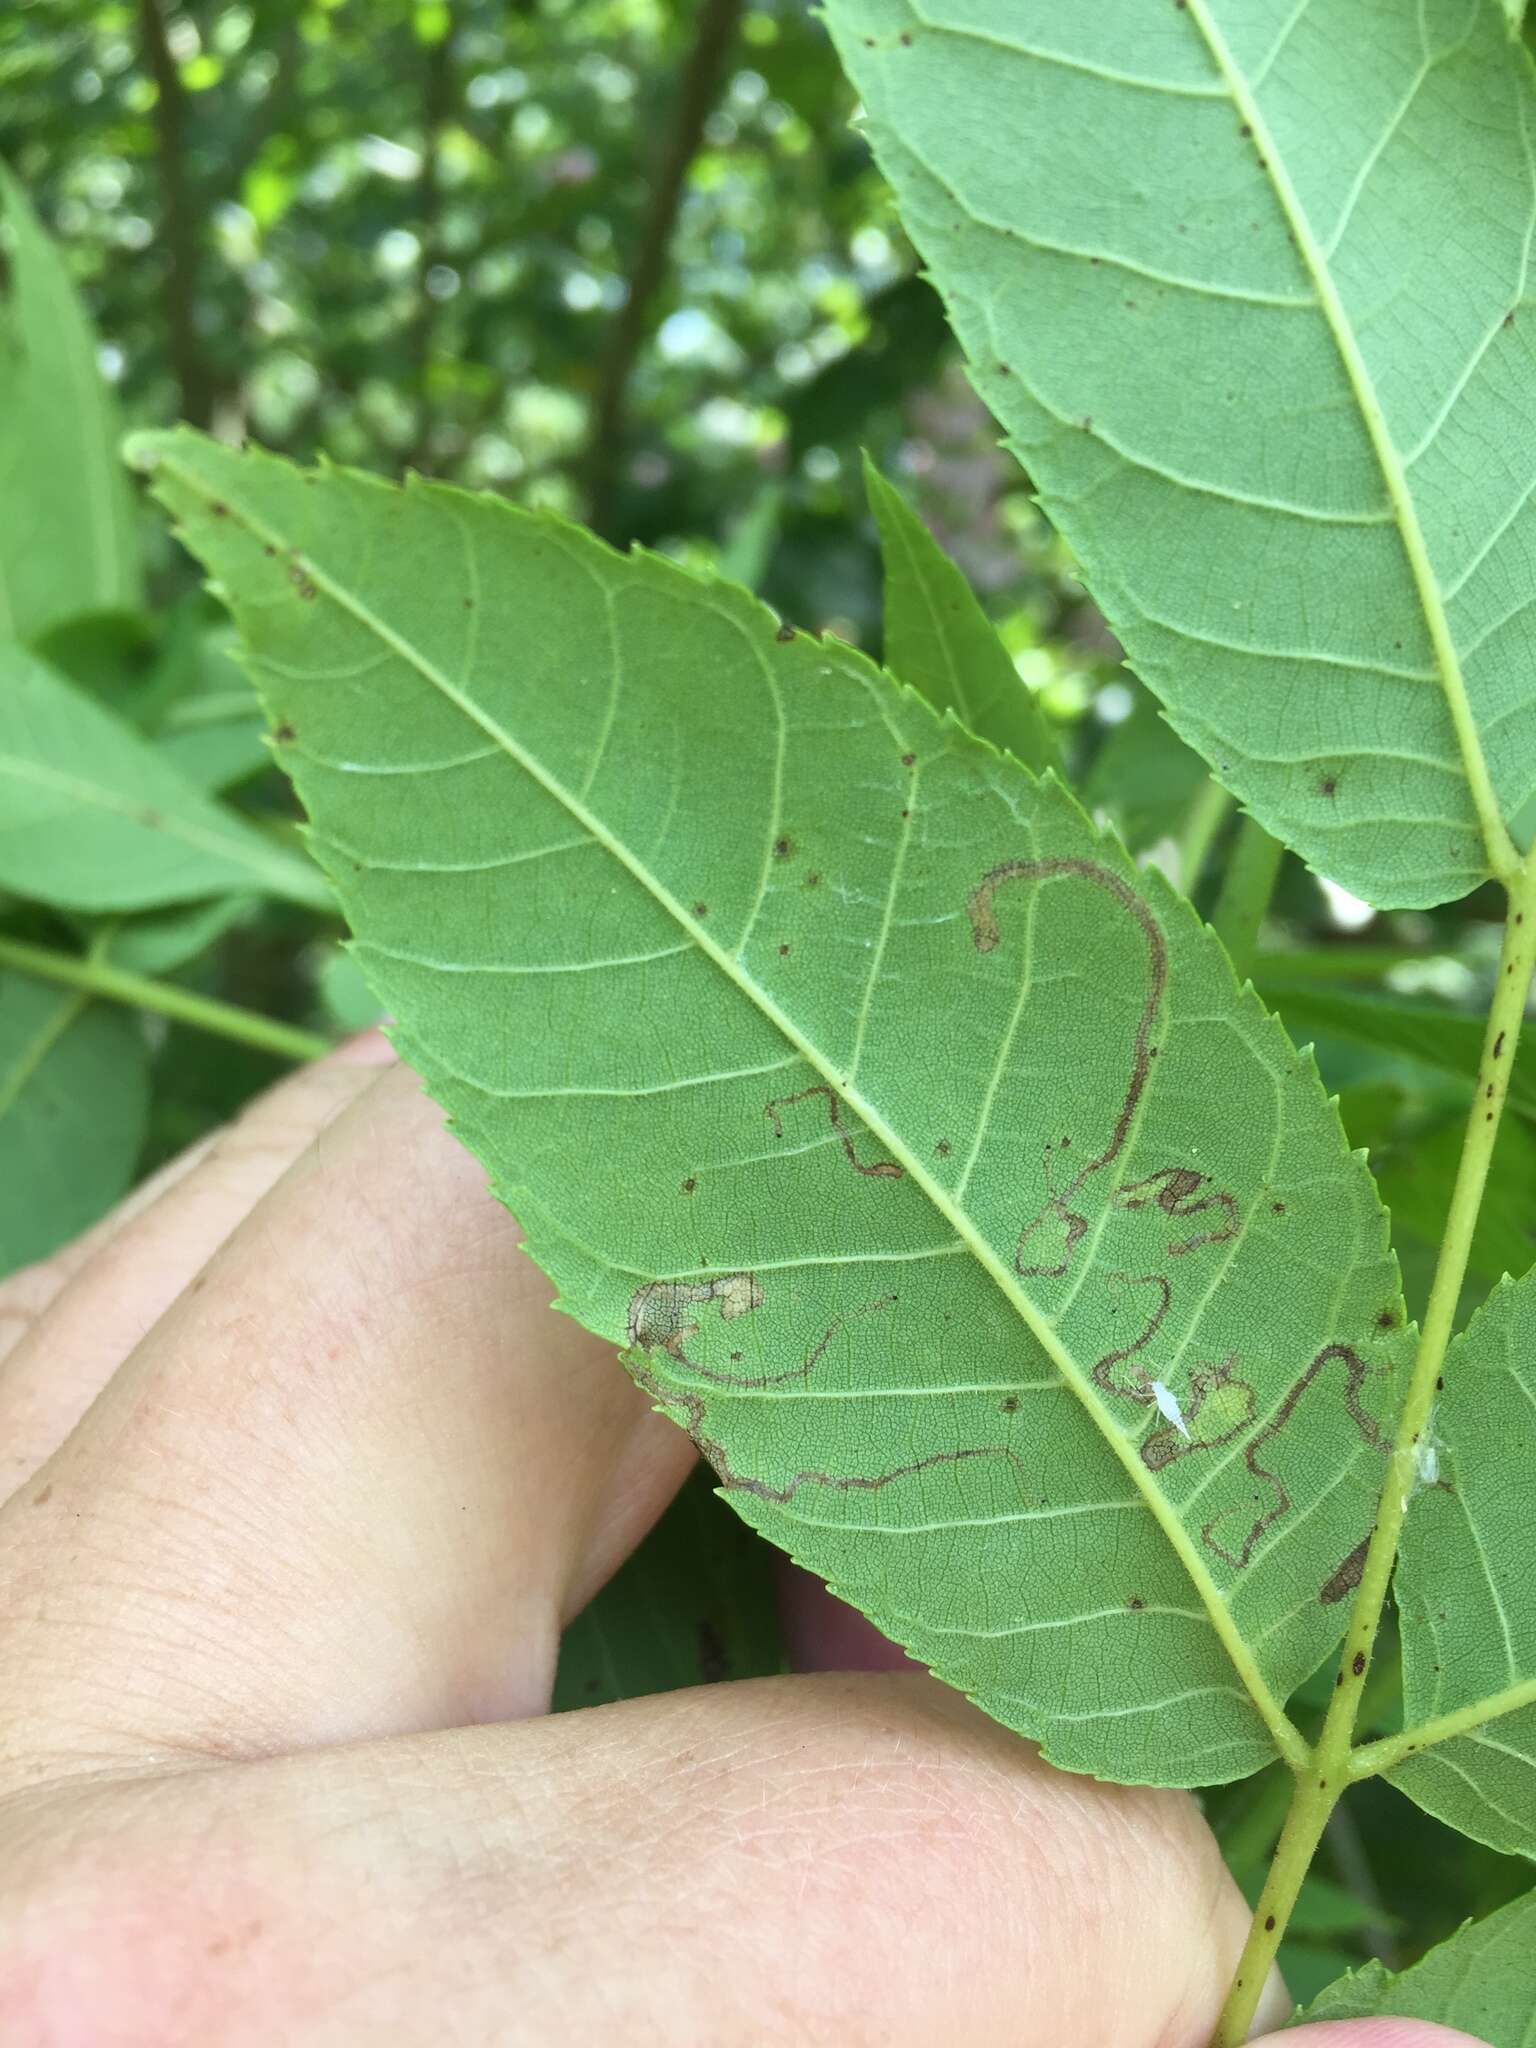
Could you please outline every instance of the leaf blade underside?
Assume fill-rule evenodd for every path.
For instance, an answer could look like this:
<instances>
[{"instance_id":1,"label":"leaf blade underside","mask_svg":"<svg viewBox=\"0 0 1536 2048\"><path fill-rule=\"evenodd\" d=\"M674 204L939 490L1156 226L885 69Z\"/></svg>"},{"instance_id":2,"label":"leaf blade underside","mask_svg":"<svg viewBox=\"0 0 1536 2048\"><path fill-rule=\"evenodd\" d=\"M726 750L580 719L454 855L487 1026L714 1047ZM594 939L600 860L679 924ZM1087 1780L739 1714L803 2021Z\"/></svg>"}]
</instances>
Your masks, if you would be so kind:
<instances>
[{"instance_id":1,"label":"leaf blade underside","mask_svg":"<svg viewBox=\"0 0 1536 2048\"><path fill-rule=\"evenodd\" d=\"M1387 1773L1396 1785L1438 1818L1499 1850L1536 1857L1536 1549L1530 1538L1529 1476L1536 1459L1536 1272L1496 1287L1448 1351L1426 1448L1435 1463L1421 1474L1408 1509L1395 1582L1403 1642L1405 1730L1434 1736L1445 1717L1467 1720L1465 1731L1426 1743Z\"/></svg>"},{"instance_id":2,"label":"leaf blade underside","mask_svg":"<svg viewBox=\"0 0 1536 2048\"><path fill-rule=\"evenodd\" d=\"M829 26L866 108L874 147L989 402L1137 669L1163 700L1175 725L1262 823L1322 872L1382 907L1437 904L1508 868L1536 825L1536 615L1527 596L1536 566L1536 427L1524 398L1536 369L1536 324L1525 310L1536 203L1536 101L1528 59L1511 51L1495 0L1385 10L1360 0L1307 10L1288 0L1192 0L1155 21L1136 0L1068 12L1041 0L829 0Z\"/></svg>"},{"instance_id":3,"label":"leaf blade underside","mask_svg":"<svg viewBox=\"0 0 1536 2048\"><path fill-rule=\"evenodd\" d=\"M1536 2032L1536 1893L1527 1894L1461 1929L1404 1972L1392 1975L1377 1961L1327 1988L1293 2024L1371 2017L1400 2017L1431 2021L1466 2031L1493 2048L1533 2048Z\"/></svg>"},{"instance_id":4,"label":"leaf blade underside","mask_svg":"<svg viewBox=\"0 0 1536 2048\"><path fill-rule=\"evenodd\" d=\"M1209 1782L1259 1767L1290 1732L1277 1704L1335 1642L1382 1473L1381 1426L1404 1356L1398 1284L1373 1190L1316 1081L1181 899L1136 872L1053 782L1036 782L839 644L777 637L773 616L745 594L485 498L242 457L183 433L140 444L187 541L232 597L279 743L399 1041L517 1216L569 1312L628 1351L633 1372L711 1455L735 1507L923 1659L1069 1767L1164 1783ZM1189 1439L1155 1408L1151 1377L1184 1403Z\"/></svg>"}]
</instances>

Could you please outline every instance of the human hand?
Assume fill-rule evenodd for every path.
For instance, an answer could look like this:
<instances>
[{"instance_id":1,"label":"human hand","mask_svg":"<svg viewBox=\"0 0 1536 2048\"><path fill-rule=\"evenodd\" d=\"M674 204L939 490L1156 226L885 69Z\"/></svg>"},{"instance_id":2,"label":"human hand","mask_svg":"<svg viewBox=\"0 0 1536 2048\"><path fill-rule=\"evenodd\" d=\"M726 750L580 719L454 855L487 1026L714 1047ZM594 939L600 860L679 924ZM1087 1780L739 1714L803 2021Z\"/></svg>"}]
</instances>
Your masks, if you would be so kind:
<instances>
[{"instance_id":1,"label":"human hand","mask_svg":"<svg viewBox=\"0 0 1536 2048\"><path fill-rule=\"evenodd\" d=\"M627 1381L608 1348L547 1309L548 1287L414 1079L373 1035L284 1084L70 1249L0 1289L0 2039L17 2048L332 2048L332 2044L838 2043L1086 2048L1202 2048L1243 1938L1246 1913L1192 1800L1056 1774L1023 1743L914 1670L755 1681L549 1717L559 1633L652 1524L692 1463L692 1447ZM1389 2020L1291 2032L1286 2048L1450 2048L1467 2037ZM830 1630L811 1614L799 1631L825 1659ZM1265 2025L1287 2009L1273 1986Z\"/></svg>"}]
</instances>

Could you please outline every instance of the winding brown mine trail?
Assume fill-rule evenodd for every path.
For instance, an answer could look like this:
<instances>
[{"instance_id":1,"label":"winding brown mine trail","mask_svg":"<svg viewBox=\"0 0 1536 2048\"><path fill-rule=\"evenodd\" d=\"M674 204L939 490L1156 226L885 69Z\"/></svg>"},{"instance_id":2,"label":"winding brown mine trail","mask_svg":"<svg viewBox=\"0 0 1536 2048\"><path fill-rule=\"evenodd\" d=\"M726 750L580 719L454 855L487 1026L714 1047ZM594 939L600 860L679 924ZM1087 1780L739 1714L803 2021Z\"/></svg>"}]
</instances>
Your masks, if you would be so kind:
<instances>
[{"instance_id":1,"label":"winding brown mine trail","mask_svg":"<svg viewBox=\"0 0 1536 2048\"><path fill-rule=\"evenodd\" d=\"M1089 1180L1121 1156L1157 1052L1150 1039L1168 984L1168 944L1150 909L1120 877L1098 862L1076 856L1004 862L988 872L966 900L977 951L995 950L1002 937L994 905L999 890L1010 884L1072 875L1102 890L1134 918L1147 944L1147 988L1134 1036L1129 1073L1108 1142L1060 1191L1052 1187L1053 1154L1071 1141L1044 1150L1048 1200L1018 1234L1013 1263L1021 1278L1064 1276L1088 1227L1088 1217L1074 1204ZM1212 1517L1201 1531L1204 1545L1234 1570L1246 1569L1261 1538L1290 1512L1294 1501L1281 1475L1261 1460L1289 1426L1305 1393L1332 1363L1343 1367L1342 1406L1364 1443L1384 1453L1389 1447L1359 1396L1370 1367L1351 1344L1332 1342L1320 1348L1292 1382L1270 1420L1254 1431L1243 1448L1242 1466L1260 1492ZM1182 1458L1221 1451L1241 1438L1258 1410L1258 1391L1235 1372L1240 1355L1233 1351L1216 1364L1197 1365L1191 1373L1183 1433L1170 1427L1153 1431L1140 1446L1146 1469L1158 1473ZM1207 1217L1210 1227L1170 1240L1165 1250L1172 1259L1236 1240L1242 1223L1236 1197L1190 1166L1172 1165L1118 1188L1110 1198L1126 1209L1155 1208L1167 1218ZM1164 1274L1112 1272L1110 1282L1156 1290L1141 1333L1101 1356L1089 1371L1103 1392L1146 1408L1156 1404L1151 1374L1138 1358L1154 1340L1173 1306L1173 1286ZM1047 1220L1060 1223L1066 1238L1059 1264L1026 1263L1025 1248ZM1328 1604L1340 1598L1359 1577L1358 1549L1326 1580L1319 1597ZM1115 1368L1137 1358L1130 1379L1116 1376ZM1226 1410L1200 1427L1206 1407Z\"/></svg>"},{"instance_id":2,"label":"winding brown mine trail","mask_svg":"<svg viewBox=\"0 0 1536 2048\"><path fill-rule=\"evenodd\" d=\"M1021 1230L1014 1251L1014 1267L1021 1277L1057 1277L1068 1272L1075 1249L1088 1227L1087 1217L1071 1206L1089 1179L1115 1161L1125 1144L1155 1056L1150 1036L1168 982L1167 942L1150 909L1113 870L1084 857L1059 856L1002 862L987 873L968 896L967 907L977 952L993 951L1002 938L994 906L999 890L1012 883L1074 876L1104 891L1137 922L1148 948L1147 990L1135 1031L1129 1076L1110 1137L1104 1149L1081 1167L1064 1190L1051 1192L1045 1205ZM1025 1246L1049 1216L1064 1226L1066 1242L1058 1265L1025 1264ZM1051 1147L1046 1150L1047 1184L1051 1173Z\"/></svg>"}]
</instances>

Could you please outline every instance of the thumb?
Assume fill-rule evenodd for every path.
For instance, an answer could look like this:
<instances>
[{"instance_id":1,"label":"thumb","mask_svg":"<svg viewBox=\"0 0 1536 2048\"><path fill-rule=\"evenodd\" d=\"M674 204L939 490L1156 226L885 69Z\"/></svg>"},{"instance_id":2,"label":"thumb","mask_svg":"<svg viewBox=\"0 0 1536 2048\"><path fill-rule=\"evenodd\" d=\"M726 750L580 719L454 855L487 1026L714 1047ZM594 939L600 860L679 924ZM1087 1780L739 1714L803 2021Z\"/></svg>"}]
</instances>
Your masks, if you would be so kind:
<instances>
[{"instance_id":1,"label":"thumb","mask_svg":"<svg viewBox=\"0 0 1536 2048\"><path fill-rule=\"evenodd\" d=\"M1490 2048L1490 2044L1461 2031L1422 2021L1393 2018L1311 2024L1253 2042L1250 2048Z\"/></svg>"}]
</instances>

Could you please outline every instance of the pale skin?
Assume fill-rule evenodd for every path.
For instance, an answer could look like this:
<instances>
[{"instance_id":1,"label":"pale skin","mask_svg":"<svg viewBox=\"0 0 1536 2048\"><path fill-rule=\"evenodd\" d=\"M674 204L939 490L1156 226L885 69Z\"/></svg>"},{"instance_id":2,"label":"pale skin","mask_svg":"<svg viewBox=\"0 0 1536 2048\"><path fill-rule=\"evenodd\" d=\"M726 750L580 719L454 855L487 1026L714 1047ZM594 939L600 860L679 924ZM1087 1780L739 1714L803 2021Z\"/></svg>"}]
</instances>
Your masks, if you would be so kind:
<instances>
[{"instance_id":1,"label":"pale skin","mask_svg":"<svg viewBox=\"0 0 1536 2048\"><path fill-rule=\"evenodd\" d=\"M338 2048L456 2044L837 2044L837 2048L1201 2048L1214 2024L1248 1916L1190 1799L1063 1776L921 1672L870 1669L725 1685L554 1718L547 1713L559 1632L653 1523L690 1467L692 1447L628 1382L609 1349L548 1308L549 1288L414 1079L373 1035L289 1080L64 1253L0 1287L0 2038L13 2048ZM1452 2048L1469 2037L1390 2020L1288 2032L1285 2048ZM793 1635L812 1661L879 1662L823 1602L799 1597ZM1287 2010L1273 1986L1263 2027Z\"/></svg>"}]
</instances>

